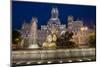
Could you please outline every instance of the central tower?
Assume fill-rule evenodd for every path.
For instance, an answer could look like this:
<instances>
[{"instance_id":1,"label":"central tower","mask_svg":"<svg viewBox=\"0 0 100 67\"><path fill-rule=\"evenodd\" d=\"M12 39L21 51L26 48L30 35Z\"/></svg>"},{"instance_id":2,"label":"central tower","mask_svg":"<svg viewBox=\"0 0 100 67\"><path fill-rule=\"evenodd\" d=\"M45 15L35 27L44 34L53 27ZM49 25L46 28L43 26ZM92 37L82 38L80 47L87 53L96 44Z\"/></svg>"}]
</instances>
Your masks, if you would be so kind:
<instances>
[{"instance_id":1,"label":"central tower","mask_svg":"<svg viewBox=\"0 0 100 67\"><path fill-rule=\"evenodd\" d=\"M47 26L49 33L57 33L58 29L59 30L61 23L59 17L59 12L57 8L52 8L51 13L51 17L48 22L47 25Z\"/></svg>"},{"instance_id":2,"label":"central tower","mask_svg":"<svg viewBox=\"0 0 100 67\"><path fill-rule=\"evenodd\" d=\"M51 14L51 18L58 18L58 13L59 15L58 10L57 8L56 8L52 8Z\"/></svg>"}]
</instances>

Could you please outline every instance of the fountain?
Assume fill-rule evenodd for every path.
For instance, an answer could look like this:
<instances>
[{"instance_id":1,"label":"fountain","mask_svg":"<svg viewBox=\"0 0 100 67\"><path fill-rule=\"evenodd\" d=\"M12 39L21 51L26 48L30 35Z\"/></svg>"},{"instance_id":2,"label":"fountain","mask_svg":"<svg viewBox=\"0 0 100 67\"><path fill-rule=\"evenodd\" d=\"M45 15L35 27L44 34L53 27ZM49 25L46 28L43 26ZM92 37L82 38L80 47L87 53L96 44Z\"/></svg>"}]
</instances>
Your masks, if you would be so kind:
<instances>
[{"instance_id":1,"label":"fountain","mask_svg":"<svg viewBox=\"0 0 100 67\"><path fill-rule=\"evenodd\" d=\"M37 43L37 21L38 23L37 18L32 18L31 29L30 27L29 40L29 48L39 48L38 44Z\"/></svg>"}]
</instances>

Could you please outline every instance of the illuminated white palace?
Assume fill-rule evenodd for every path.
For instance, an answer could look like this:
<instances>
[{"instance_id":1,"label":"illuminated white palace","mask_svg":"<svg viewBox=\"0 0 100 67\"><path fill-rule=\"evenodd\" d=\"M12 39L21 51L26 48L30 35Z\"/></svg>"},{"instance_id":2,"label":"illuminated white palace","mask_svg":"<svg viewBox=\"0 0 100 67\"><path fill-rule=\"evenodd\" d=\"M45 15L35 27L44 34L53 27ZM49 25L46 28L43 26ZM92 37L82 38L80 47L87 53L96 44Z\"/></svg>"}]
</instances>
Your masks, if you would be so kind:
<instances>
[{"instance_id":1,"label":"illuminated white palace","mask_svg":"<svg viewBox=\"0 0 100 67\"><path fill-rule=\"evenodd\" d=\"M42 46L44 42L45 42L48 35L53 34L55 34L58 38L63 30L64 31L69 30L67 31L72 32L74 33L72 41L73 41L77 44L87 44L88 39L87 41L88 35L89 33L94 32L94 30L90 31L92 30L90 29L86 26L83 25L83 21L79 20L74 21L74 20L73 16L68 16L68 20L67 18L68 21L66 23L68 22L68 28L66 28L66 24L61 24L61 22L59 18L59 12L57 8L52 8L51 13L51 17L47 23L47 25L41 25L41 29L37 29L38 27L37 22L38 24L38 19L33 17L31 22L30 24L25 22L22 26L21 32L22 42L24 43L22 43L23 45L22 46L26 47L26 48L31 46L34 45L33 47L39 47L35 45L39 44L37 45Z\"/></svg>"}]
</instances>

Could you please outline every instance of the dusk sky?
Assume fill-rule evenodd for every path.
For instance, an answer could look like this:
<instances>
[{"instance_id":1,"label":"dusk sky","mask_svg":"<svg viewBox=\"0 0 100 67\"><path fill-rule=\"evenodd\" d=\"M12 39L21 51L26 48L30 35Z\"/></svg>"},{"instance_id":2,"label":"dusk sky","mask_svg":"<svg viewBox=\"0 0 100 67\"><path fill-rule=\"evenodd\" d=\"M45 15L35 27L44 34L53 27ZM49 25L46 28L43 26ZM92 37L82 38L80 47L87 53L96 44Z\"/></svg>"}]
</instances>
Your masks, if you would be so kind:
<instances>
[{"instance_id":1,"label":"dusk sky","mask_svg":"<svg viewBox=\"0 0 100 67\"><path fill-rule=\"evenodd\" d=\"M20 29L24 21L27 21L25 22L30 23L32 18L33 17L37 17L38 19L38 25L39 29L41 25L43 25L47 24L47 23L51 16L51 11L53 7L54 7L58 8L59 12L59 18L61 22L61 24L67 24L67 17L70 15L72 15L74 18L75 21L78 17L81 21L82 19L85 25L92 25L96 24L96 6L92 6L80 5L74 5L70 4L72 5L66 4L59 4L43 3L29 2L25 2L13 1L12 4L12 25L13 29Z\"/></svg>"}]
</instances>

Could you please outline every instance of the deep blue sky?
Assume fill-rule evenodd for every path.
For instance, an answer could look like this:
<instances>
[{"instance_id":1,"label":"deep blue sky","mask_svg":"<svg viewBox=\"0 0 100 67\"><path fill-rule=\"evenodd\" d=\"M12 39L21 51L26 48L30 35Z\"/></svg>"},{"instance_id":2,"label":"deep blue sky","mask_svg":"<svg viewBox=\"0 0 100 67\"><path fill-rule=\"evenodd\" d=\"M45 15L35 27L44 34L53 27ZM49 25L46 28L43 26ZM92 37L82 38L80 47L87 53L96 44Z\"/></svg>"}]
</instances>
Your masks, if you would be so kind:
<instances>
[{"instance_id":1,"label":"deep blue sky","mask_svg":"<svg viewBox=\"0 0 100 67\"><path fill-rule=\"evenodd\" d=\"M12 4L12 25L13 29L20 29L24 21L28 22L26 23L30 23L30 22L32 18L33 17L37 17L38 19L38 26L47 24L47 23L51 16L51 10L53 7L57 7L59 11L59 17L62 24L67 24L67 17L70 15L74 16L75 20L78 18L82 20L83 20L85 25L91 25L96 24L96 7L94 6L88 6L84 5L86 6L81 5L77 5L61 4L57 4L43 3L29 2L25 2L13 1Z\"/></svg>"}]
</instances>

